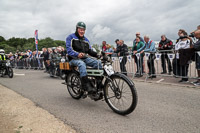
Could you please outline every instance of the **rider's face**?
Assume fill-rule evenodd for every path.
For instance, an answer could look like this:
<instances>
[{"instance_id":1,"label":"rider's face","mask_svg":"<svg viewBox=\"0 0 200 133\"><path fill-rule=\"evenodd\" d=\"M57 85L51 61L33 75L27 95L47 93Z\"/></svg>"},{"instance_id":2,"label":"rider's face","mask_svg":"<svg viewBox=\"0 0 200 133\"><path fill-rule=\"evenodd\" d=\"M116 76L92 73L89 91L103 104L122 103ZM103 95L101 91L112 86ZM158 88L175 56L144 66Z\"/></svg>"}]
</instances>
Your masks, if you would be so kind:
<instances>
[{"instance_id":1,"label":"rider's face","mask_svg":"<svg viewBox=\"0 0 200 133\"><path fill-rule=\"evenodd\" d=\"M77 30L80 37L83 37L85 33L85 29L83 28L78 28L78 30Z\"/></svg>"}]
</instances>

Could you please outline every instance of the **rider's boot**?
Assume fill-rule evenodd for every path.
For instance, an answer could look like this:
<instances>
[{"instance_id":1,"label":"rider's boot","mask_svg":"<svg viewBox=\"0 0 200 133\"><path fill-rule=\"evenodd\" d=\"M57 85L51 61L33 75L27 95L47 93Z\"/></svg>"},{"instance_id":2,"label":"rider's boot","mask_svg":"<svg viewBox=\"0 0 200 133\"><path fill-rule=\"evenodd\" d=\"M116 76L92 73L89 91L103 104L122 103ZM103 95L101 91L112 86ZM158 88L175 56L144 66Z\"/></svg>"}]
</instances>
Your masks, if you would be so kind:
<instances>
[{"instance_id":1,"label":"rider's boot","mask_svg":"<svg viewBox=\"0 0 200 133\"><path fill-rule=\"evenodd\" d=\"M92 93L96 92L95 88L90 85L92 84L88 81L90 81L87 76L85 76L81 78L81 82L83 90L89 91L88 92L88 94L94 94Z\"/></svg>"}]
</instances>

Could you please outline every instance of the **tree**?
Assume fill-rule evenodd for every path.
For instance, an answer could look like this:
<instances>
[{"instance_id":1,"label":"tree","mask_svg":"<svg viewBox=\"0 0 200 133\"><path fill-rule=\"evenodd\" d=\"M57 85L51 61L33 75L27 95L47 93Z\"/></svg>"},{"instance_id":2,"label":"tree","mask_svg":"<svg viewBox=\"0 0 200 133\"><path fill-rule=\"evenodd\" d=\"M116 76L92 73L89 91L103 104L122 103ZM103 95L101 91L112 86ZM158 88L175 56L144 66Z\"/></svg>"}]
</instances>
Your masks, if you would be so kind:
<instances>
[{"instance_id":1,"label":"tree","mask_svg":"<svg viewBox=\"0 0 200 133\"><path fill-rule=\"evenodd\" d=\"M49 37L47 37L47 38L39 40L38 43L38 49L40 50L45 47L48 48L53 47L57 47L57 45L54 41L54 40Z\"/></svg>"},{"instance_id":2,"label":"tree","mask_svg":"<svg viewBox=\"0 0 200 133\"><path fill-rule=\"evenodd\" d=\"M27 43L35 43L35 38L28 38L27 41Z\"/></svg>"},{"instance_id":3,"label":"tree","mask_svg":"<svg viewBox=\"0 0 200 133\"><path fill-rule=\"evenodd\" d=\"M16 48L6 45L4 48L6 54L9 54L10 52L15 53L16 52Z\"/></svg>"},{"instance_id":4,"label":"tree","mask_svg":"<svg viewBox=\"0 0 200 133\"><path fill-rule=\"evenodd\" d=\"M36 49L35 48L35 43L31 43L27 41L27 42L28 43L24 44L23 49L23 51L31 49L32 50Z\"/></svg>"},{"instance_id":5,"label":"tree","mask_svg":"<svg viewBox=\"0 0 200 133\"><path fill-rule=\"evenodd\" d=\"M6 41L4 37L0 36L0 42L5 42Z\"/></svg>"},{"instance_id":6,"label":"tree","mask_svg":"<svg viewBox=\"0 0 200 133\"><path fill-rule=\"evenodd\" d=\"M0 49L4 49L7 44L5 42L1 42L0 45Z\"/></svg>"},{"instance_id":7,"label":"tree","mask_svg":"<svg viewBox=\"0 0 200 133\"><path fill-rule=\"evenodd\" d=\"M22 48L19 44L17 47L17 50L22 51L24 50Z\"/></svg>"},{"instance_id":8,"label":"tree","mask_svg":"<svg viewBox=\"0 0 200 133\"><path fill-rule=\"evenodd\" d=\"M16 48L19 47L20 44L21 48L23 48L23 46L27 41L27 39L25 38L17 38L13 37L11 38L6 41L8 45Z\"/></svg>"},{"instance_id":9,"label":"tree","mask_svg":"<svg viewBox=\"0 0 200 133\"><path fill-rule=\"evenodd\" d=\"M55 42L57 46L59 46L66 47L66 45L65 41L57 40L53 41Z\"/></svg>"},{"instance_id":10,"label":"tree","mask_svg":"<svg viewBox=\"0 0 200 133\"><path fill-rule=\"evenodd\" d=\"M11 52L13 52L17 50L21 51L21 52L29 49L34 50L36 49L35 44L35 38L27 38L29 39L23 38L16 38L14 37L10 38L7 40L2 36L0 36L0 49L6 49L6 51ZM45 47L47 48L60 46L65 47L65 41L57 40L54 41L52 38L48 37L47 38L39 40L38 41L38 50L43 50L41 49ZM10 47L10 51L9 49Z\"/></svg>"}]
</instances>

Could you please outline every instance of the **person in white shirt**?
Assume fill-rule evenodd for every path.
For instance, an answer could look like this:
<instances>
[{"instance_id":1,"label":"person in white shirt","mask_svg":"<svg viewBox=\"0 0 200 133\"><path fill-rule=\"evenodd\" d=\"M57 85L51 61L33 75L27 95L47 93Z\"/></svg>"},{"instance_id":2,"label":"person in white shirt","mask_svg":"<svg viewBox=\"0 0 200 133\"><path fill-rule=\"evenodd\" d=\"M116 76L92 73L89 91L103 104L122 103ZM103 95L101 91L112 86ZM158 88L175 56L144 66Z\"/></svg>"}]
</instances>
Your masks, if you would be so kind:
<instances>
[{"instance_id":1,"label":"person in white shirt","mask_svg":"<svg viewBox=\"0 0 200 133\"><path fill-rule=\"evenodd\" d=\"M180 49L186 49L190 48L191 42L191 41L188 37L187 32L184 30L180 29L178 33L179 37L179 38L176 43L175 46L175 52L176 54L174 62L173 60L174 67L175 67L173 71L174 71L174 74L178 76L182 76L182 78L179 82L181 83L188 82L188 77L187 79L188 71L189 63L183 66L184 65L180 65L179 52Z\"/></svg>"}]
</instances>

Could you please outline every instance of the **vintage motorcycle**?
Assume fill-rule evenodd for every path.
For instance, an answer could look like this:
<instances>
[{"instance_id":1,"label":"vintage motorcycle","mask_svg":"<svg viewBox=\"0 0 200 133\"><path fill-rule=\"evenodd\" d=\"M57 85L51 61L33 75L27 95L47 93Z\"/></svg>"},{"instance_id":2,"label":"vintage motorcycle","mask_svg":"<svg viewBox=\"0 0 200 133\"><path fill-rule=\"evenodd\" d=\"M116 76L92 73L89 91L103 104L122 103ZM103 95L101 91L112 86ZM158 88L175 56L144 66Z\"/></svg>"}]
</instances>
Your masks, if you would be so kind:
<instances>
[{"instance_id":1,"label":"vintage motorcycle","mask_svg":"<svg viewBox=\"0 0 200 133\"><path fill-rule=\"evenodd\" d=\"M49 72L50 76L51 77L60 76L60 72L59 63L57 63L61 60L59 59L51 59L49 65L50 63L49 67L50 65L50 74Z\"/></svg>"},{"instance_id":2,"label":"vintage motorcycle","mask_svg":"<svg viewBox=\"0 0 200 133\"><path fill-rule=\"evenodd\" d=\"M4 75L8 75L9 78L13 78L13 70L10 64L10 61L8 60L6 61L0 61L0 73L1 77L6 76Z\"/></svg>"},{"instance_id":3,"label":"vintage motorcycle","mask_svg":"<svg viewBox=\"0 0 200 133\"><path fill-rule=\"evenodd\" d=\"M75 99L86 98L87 96L91 98L91 99L95 101L100 100L105 100L108 105L112 110L118 114L122 115L126 115L131 113L132 112L133 112L136 107L138 99L136 89L134 84L132 80L131 80L125 75L120 73L114 72L112 65L112 63L111 58L104 53L102 53L102 57L101 61L104 68L100 69L87 68L87 74L89 78L91 84L96 90L97 91L93 94L88 94L86 90L85 89L81 87L81 81L77 67L69 66L69 62L65 62L68 69L66 74L66 78L65 80L69 94Z\"/></svg>"},{"instance_id":4,"label":"vintage motorcycle","mask_svg":"<svg viewBox=\"0 0 200 133\"><path fill-rule=\"evenodd\" d=\"M60 78L63 80L65 80L67 71L66 72L65 68L64 64L65 66L65 61L68 61L68 58L66 57L64 58L62 58L60 64L59 62L60 72Z\"/></svg>"}]
</instances>

